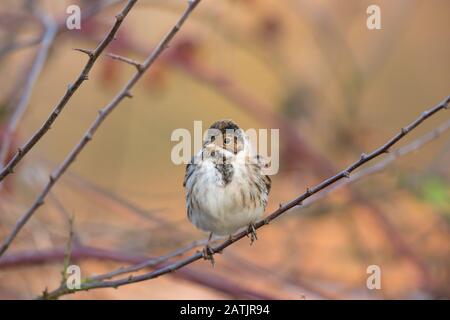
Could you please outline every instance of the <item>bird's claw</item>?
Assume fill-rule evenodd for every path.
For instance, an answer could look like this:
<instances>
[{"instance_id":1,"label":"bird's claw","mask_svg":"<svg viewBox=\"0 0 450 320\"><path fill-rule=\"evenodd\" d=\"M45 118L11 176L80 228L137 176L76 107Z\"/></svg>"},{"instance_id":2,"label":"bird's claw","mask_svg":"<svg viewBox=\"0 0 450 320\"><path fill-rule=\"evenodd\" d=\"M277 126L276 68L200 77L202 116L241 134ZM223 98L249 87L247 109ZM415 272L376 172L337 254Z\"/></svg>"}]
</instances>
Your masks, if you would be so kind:
<instances>
[{"instance_id":1,"label":"bird's claw","mask_svg":"<svg viewBox=\"0 0 450 320\"><path fill-rule=\"evenodd\" d=\"M208 243L204 248L202 252L203 258L205 260L209 260L211 263L214 268L215 262L214 257L214 253L210 245Z\"/></svg>"},{"instance_id":2,"label":"bird's claw","mask_svg":"<svg viewBox=\"0 0 450 320\"><path fill-rule=\"evenodd\" d=\"M258 240L255 226L253 225L255 224L249 224L248 228L248 232L250 232L246 235L250 238L250 245L252 245L254 241Z\"/></svg>"}]
</instances>

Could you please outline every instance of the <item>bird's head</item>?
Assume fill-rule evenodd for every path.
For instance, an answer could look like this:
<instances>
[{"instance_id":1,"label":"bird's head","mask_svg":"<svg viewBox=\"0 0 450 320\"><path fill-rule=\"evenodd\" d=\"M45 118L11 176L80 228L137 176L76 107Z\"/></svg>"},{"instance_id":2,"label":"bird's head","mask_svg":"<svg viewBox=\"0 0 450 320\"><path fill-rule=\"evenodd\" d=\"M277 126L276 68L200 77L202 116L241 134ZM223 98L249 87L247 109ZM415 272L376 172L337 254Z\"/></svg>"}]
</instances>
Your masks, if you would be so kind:
<instances>
[{"instance_id":1,"label":"bird's head","mask_svg":"<svg viewBox=\"0 0 450 320\"><path fill-rule=\"evenodd\" d=\"M245 145L245 135L243 131L234 121L229 119L220 120L213 123L208 130L206 138L204 142L204 146L211 145L229 151L235 155L244 149Z\"/></svg>"}]
</instances>

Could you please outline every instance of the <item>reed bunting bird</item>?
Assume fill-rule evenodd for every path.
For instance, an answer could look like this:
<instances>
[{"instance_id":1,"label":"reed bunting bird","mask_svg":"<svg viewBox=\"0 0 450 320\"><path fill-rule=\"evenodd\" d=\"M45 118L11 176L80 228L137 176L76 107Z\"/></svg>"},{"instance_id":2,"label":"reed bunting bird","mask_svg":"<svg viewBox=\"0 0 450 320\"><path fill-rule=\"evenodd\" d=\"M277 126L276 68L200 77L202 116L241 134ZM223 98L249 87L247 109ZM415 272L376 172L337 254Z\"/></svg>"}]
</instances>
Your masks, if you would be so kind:
<instances>
[{"instance_id":1,"label":"reed bunting bird","mask_svg":"<svg viewBox=\"0 0 450 320\"><path fill-rule=\"evenodd\" d=\"M261 169L268 164L259 156L252 153L250 141L241 128L231 120L221 120L212 124L208 131L201 150L195 155L187 166L183 185L186 190L186 202L188 219L199 229L210 232L209 240L203 252L206 259L213 261L209 243L213 235L224 236L230 236L241 228L248 227L250 232L251 244L256 238L254 223L263 216L271 186L271 181L269 177L261 173Z\"/></svg>"}]
</instances>

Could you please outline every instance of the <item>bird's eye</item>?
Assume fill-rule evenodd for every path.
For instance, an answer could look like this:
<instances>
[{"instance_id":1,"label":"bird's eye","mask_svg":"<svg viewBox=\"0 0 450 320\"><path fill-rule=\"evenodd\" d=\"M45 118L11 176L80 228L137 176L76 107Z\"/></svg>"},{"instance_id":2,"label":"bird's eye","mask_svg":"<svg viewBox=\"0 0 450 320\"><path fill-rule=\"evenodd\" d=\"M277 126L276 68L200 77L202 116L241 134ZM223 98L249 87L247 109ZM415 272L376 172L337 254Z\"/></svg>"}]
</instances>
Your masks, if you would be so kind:
<instances>
[{"instance_id":1,"label":"bird's eye","mask_svg":"<svg viewBox=\"0 0 450 320\"><path fill-rule=\"evenodd\" d=\"M230 144L231 143L231 139L228 137L227 136L224 140L225 145L226 144Z\"/></svg>"},{"instance_id":2,"label":"bird's eye","mask_svg":"<svg viewBox=\"0 0 450 320\"><path fill-rule=\"evenodd\" d=\"M215 157L215 151L212 151L211 154L212 157Z\"/></svg>"},{"instance_id":3,"label":"bird's eye","mask_svg":"<svg viewBox=\"0 0 450 320\"><path fill-rule=\"evenodd\" d=\"M215 136L211 136L211 142L214 142L216 137Z\"/></svg>"}]
</instances>

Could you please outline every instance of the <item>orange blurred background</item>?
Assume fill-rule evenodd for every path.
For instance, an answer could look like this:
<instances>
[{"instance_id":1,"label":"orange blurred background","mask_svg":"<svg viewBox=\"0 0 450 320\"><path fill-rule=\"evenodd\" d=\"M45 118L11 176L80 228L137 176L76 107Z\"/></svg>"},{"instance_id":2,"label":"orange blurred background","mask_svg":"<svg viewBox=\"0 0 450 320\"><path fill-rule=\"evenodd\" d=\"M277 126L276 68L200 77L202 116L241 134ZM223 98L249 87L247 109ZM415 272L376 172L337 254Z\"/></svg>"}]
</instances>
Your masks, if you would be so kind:
<instances>
[{"instance_id":1,"label":"orange blurred background","mask_svg":"<svg viewBox=\"0 0 450 320\"><path fill-rule=\"evenodd\" d=\"M203 1L166 51L133 90L133 99L125 100L109 118L17 238L7 255L64 248L69 238L68 217L73 216L75 234L82 244L140 257L164 255L195 240L207 237L187 221L182 183L185 167L173 164L169 156L175 143L170 141L171 132L179 127L193 131L194 120L202 120L204 129L217 119L232 118L243 128L279 128L281 137L280 172L273 177L268 213L359 158L360 154L377 148L425 110L449 95L450 73L449 2L444 0L420 1L375 1L381 8L382 30L368 30L366 9L373 1L240 0ZM258 241L251 246L245 238L218 255L213 269L208 261L196 262L180 272L116 289L102 289L65 296L69 299L200 299L265 297L277 299L421 299L450 298L450 169L450 136L448 132L416 152L397 160L381 172L333 193L306 208L296 209L258 231ZM100 110L131 77L134 68L103 55L53 126L7 180L8 185L0 194L0 239L4 238L44 186L47 178L79 140ZM34 90L26 113L14 141L16 149L36 131L86 62L86 56L72 48L94 48L114 22L114 16L126 2L117 2L82 24L82 29L59 33ZM141 1L133 8L108 51L142 61L182 13L187 1ZM2 267L0 258L0 299L29 299L60 285L63 260ZM37 48L30 46L0 55L0 127L8 120L8 106L19 92L22 77ZM4 0L0 6L0 43L7 44L10 38L29 39L41 32L20 1ZM83 278L113 270L126 264L102 259L79 259ZM406 144L448 119L448 111L431 118L399 144ZM66 18L65 8L74 1L35 1L59 21ZM382 289L370 291L366 286L368 265L381 266ZM78 1L82 11L95 1ZM292 135L297 135L304 144L299 145Z\"/></svg>"}]
</instances>

